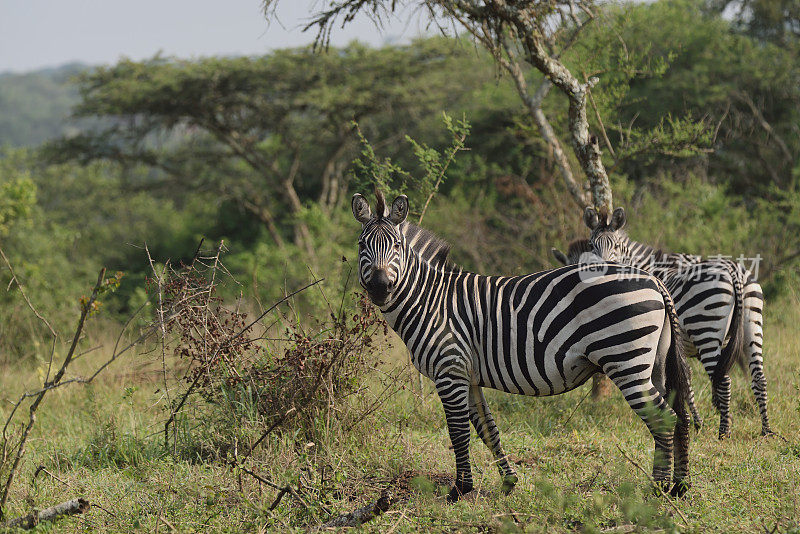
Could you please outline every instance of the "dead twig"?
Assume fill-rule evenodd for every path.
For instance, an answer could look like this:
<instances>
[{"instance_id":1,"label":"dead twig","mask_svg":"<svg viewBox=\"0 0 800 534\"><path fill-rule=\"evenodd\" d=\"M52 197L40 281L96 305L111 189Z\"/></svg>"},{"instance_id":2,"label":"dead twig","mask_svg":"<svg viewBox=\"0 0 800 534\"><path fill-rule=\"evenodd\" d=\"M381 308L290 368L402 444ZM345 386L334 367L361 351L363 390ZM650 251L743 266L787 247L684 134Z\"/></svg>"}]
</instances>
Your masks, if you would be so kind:
<instances>
[{"instance_id":1,"label":"dead twig","mask_svg":"<svg viewBox=\"0 0 800 534\"><path fill-rule=\"evenodd\" d=\"M618 442L614 444L626 460L639 470L653 483L653 487L655 487L660 494L682 519L684 528L688 528L689 522L687 518L677 506L671 497L661 489L661 487L657 484L655 482L651 475L625 452Z\"/></svg>"},{"instance_id":2,"label":"dead twig","mask_svg":"<svg viewBox=\"0 0 800 534\"><path fill-rule=\"evenodd\" d=\"M28 530L33 528L42 522L53 521L65 516L81 514L89 510L91 505L86 499L81 498L77 498L59 504L41 511L34 510L30 513L24 516L19 517L0 525L0 528L5 529L20 528L24 530Z\"/></svg>"},{"instance_id":3,"label":"dead twig","mask_svg":"<svg viewBox=\"0 0 800 534\"><path fill-rule=\"evenodd\" d=\"M2 497L0 497L0 515L7 502L8 494L25 453L28 438L36 420L36 412L49 389L59 384L73 359L78 342L82 334L86 319L91 311L103 285L106 271L104 267L100 272L96 283L89 298L82 305L82 311L69 349L61 366L52 380L46 380L43 388L36 396L29 409L28 424L24 427L13 462L2 490Z\"/></svg>"}]
</instances>

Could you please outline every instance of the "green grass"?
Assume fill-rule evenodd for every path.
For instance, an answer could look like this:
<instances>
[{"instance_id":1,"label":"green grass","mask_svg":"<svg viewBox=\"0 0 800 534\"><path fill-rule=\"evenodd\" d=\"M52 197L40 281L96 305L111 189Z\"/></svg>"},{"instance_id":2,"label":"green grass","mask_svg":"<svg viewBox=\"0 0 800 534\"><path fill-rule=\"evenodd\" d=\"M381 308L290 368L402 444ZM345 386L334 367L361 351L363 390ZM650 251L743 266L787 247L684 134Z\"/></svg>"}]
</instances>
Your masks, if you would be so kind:
<instances>
[{"instance_id":1,"label":"green grass","mask_svg":"<svg viewBox=\"0 0 800 534\"><path fill-rule=\"evenodd\" d=\"M272 435L249 464L256 472L278 484L303 484L308 507L286 496L273 510L268 510L278 492L217 463L186 454L174 457L163 450L163 390L155 354L138 354L116 363L94 384L55 391L42 405L21 474L9 499L8 515L13 516L80 496L100 505L83 516L61 520L56 529L114 532L158 532L302 530L375 499L388 480L406 470L453 475L454 464L441 406L428 383L422 396L414 393L416 377L379 409L348 430L334 419L319 421L313 436L299 431ZM765 351L772 426L787 440L759 437L760 420L746 379L737 368L733 381L733 438L722 443L716 439L718 419L711 406L709 383L696 361L692 361L699 407L707 425L692 436L691 461L693 488L677 505L686 521L662 499L653 496L646 476L620 454L619 447L649 473L652 460L652 439L618 394L596 403L585 397L589 386L553 398L527 398L491 392L487 394L508 453L518 464L520 482L511 496L500 495L500 478L484 445L474 436L471 449L477 492L455 505L445 505L440 488L423 486L408 500L363 527L367 531L474 531L529 532L654 530L763 532L777 526L780 532L800 530L800 361L797 348L798 300L788 298L767 308ZM24 386L36 387L37 369L19 364L3 369L0 384L4 399L14 399ZM103 358L101 351L84 356L77 364L87 370ZM53 476L41 471L34 481L34 469L41 464Z\"/></svg>"}]
</instances>

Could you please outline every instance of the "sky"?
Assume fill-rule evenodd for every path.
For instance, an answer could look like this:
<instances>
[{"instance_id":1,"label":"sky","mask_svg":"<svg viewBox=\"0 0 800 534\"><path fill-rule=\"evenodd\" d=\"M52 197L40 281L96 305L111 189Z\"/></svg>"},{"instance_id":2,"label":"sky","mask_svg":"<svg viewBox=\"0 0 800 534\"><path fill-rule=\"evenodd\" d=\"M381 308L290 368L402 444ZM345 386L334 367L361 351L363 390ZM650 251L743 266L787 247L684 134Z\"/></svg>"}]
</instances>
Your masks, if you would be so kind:
<instances>
[{"instance_id":1,"label":"sky","mask_svg":"<svg viewBox=\"0 0 800 534\"><path fill-rule=\"evenodd\" d=\"M261 12L261 0L0 0L0 72L23 72L75 62L95 65L112 63L123 57L139 60L151 57L160 52L164 55L185 58L215 55L258 55L277 48L302 46L313 41L314 30L303 33L301 28L312 12L324 4L319 0L280 0L276 10L277 20L268 23ZM374 45L390 42L406 42L426 32L424 19L407 13L388 21L381 30L364 16L332 34L331 45L343 45L355 39Z\"/></svg>"}]
</instances>

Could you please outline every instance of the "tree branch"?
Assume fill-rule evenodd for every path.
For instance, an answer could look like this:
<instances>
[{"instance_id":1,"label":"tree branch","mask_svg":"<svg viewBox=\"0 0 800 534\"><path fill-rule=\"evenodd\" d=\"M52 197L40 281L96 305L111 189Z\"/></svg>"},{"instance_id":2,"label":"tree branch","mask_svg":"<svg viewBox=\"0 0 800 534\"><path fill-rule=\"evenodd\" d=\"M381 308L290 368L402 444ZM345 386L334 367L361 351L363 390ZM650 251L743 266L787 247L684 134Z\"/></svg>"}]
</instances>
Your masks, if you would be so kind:
<instances>
[{"instance_id":1,"label":"tree branch","mask_svg":"<svg viewBox=\"0 0 800 534\"><path fill-rule=\"evenodd\" d=\"M45 381L44 387L39 391L29 409L29 416L28 423L24 428L18 445L16 454L5 483L2 489L2 495L0 499L0 518L2 518L2 511L6 504L9 492L21 462L25 454L28 438L36 420L36 411L49 390L57 387L72 360L86 320L99 293L103 283L105 274L105 267L98 274L98 279L88 300L83 303L80 317L68 352L59 370L51 381ZM4 253L3 258L7 262ZM7 263L9 270L11 265Z\"/></svg>"}]
</instances>

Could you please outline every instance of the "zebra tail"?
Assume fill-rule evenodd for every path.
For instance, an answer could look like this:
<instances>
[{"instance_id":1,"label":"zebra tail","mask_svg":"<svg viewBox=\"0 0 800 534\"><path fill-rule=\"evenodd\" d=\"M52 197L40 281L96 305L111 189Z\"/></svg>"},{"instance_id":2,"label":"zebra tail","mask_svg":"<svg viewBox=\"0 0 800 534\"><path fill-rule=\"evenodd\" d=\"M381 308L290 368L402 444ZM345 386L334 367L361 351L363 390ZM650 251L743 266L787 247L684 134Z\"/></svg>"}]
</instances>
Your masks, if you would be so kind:
<instances>
[{"instance_id":1,"label":"zebra tail","mask_svg":"<svg viewBox=\"0 0 800 534\"><path fill-rule=\"evenodd\" d=\"M725 262L733 283L734 293L734 309L729 330L730 336L728 343L723 348L721 352L720 359L715 369L712 381L715 386L719 385L725 376L728 375L734 363L738 361L740 365L744 367L745 363L744 350L744 325L743 302L743 284L738 267L732 262Z\"/></svg>"},{"instance_id":2,"label":"zebra tail","mask_svg":"<svg viewBox=\"0 0 800 534\"><path fill-rule=\"evenodd\" d=\"M688 364L685 352L684 332L680 325L674 303L666 288L659 282L659 287L662 293L670 324L671 339L665 364L665 386L667 397L676 416L673 438L674 467L673 476L674 485L670 491L670 495L674 497L680 497L684 495L691 485L689 478L690 417L687 408L691 399L691 369Z\"/></svg>"},{"instance_id":3,"label":"zebra tail","mask_svg":"<svg viewBox=\"0 0 800 534\"><path fill-rule=\"evenodd\" d=\"M679 421L689 421L687 409L690 397L691 370L688 364L685 352L684 333L681 327L673 301L666 289L659 283L669 319L671 332L671 341L667 356L665 368L665 384L668 398L672 398L671 405L677 416Z\"/></svg>"}]
</instances>

